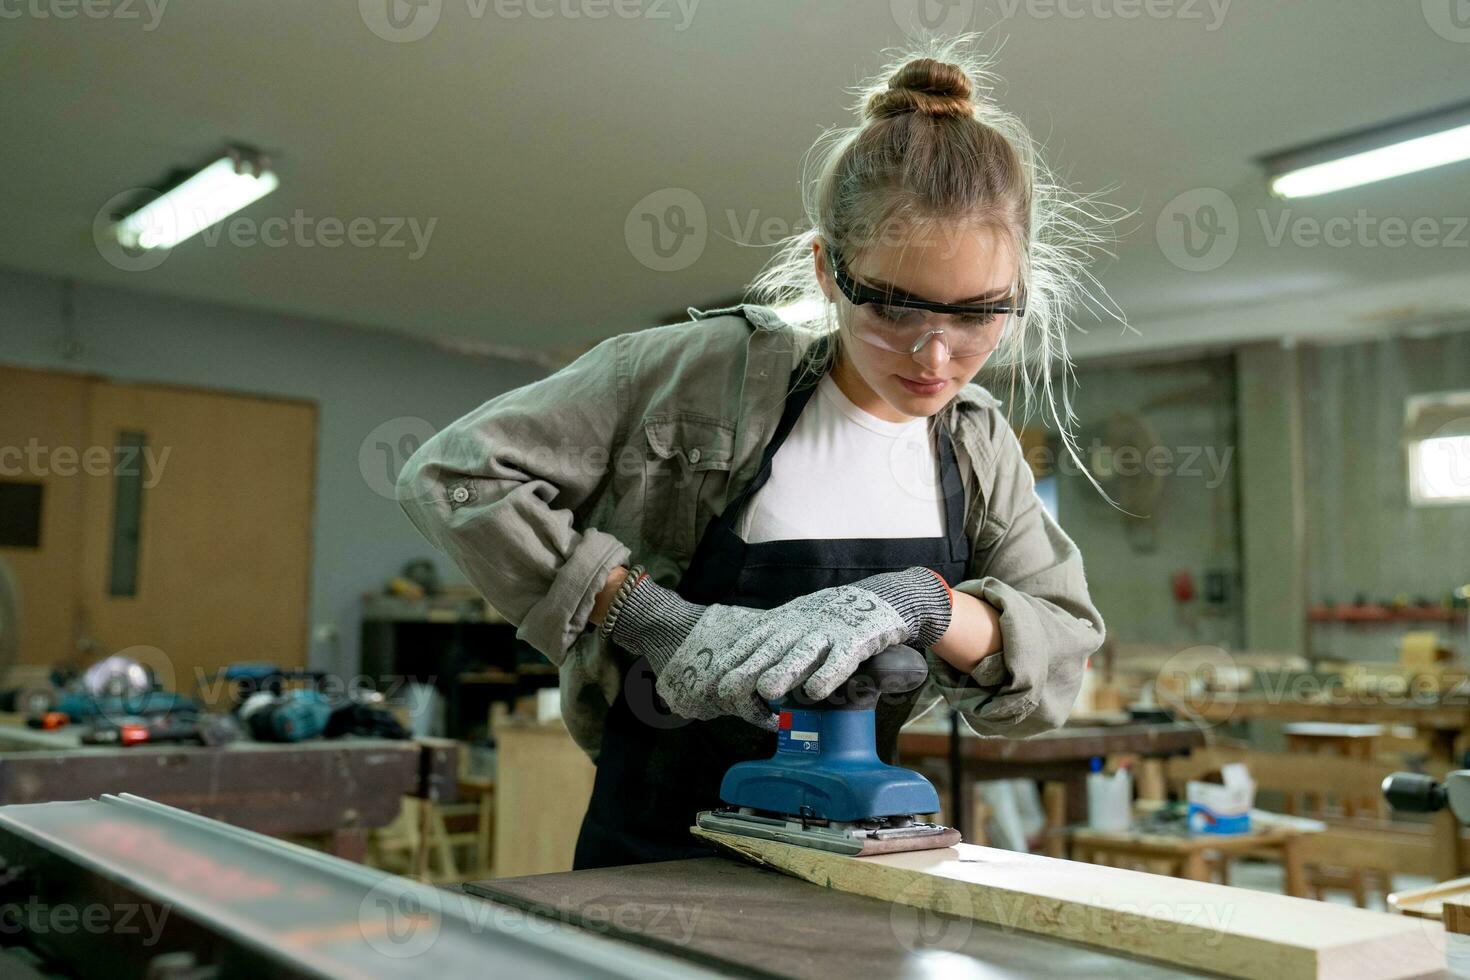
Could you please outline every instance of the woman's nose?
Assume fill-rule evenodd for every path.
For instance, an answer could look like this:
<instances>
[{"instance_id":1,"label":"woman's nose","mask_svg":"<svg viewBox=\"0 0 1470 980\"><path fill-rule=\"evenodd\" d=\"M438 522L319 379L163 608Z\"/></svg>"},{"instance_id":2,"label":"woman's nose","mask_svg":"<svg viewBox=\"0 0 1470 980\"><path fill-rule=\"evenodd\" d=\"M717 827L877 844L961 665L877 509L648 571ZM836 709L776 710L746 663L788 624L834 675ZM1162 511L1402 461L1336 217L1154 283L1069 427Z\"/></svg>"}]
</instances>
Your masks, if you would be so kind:
<instances>
[{"instance_id":1,"label":"woman's nose","mask_svg":"<svg viewBox=\"0 0 1470 980\"><path fill-rule=\"evenodd\" d=\"M942 331L934 330L920 338L918 348L911 354L915 360L928 369L936 370L943 366L949 360L950 356Z\"/></svg>"}]
</instances>

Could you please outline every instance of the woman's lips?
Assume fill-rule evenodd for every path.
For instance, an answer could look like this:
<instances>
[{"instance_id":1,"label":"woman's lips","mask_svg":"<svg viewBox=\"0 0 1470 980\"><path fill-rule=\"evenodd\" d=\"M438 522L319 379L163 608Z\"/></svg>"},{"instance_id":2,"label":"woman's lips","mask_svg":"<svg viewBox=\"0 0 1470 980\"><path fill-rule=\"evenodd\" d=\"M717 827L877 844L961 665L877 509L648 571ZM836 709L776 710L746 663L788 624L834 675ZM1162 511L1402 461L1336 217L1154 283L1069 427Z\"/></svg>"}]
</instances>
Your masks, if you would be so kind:
<instances>
[{"instance_id":1,"label":"woman's lips","mask_svg":"<svg viewBox=\"0 0 1470 980\"><path fill-rule=\"evenodd\" d=\"M921 395L930 395L938 393L947 385L949 379L940 379L936 381L924 382L910 379L903 376L897 376L909 391Z\"/></svg>"}]
</instances>

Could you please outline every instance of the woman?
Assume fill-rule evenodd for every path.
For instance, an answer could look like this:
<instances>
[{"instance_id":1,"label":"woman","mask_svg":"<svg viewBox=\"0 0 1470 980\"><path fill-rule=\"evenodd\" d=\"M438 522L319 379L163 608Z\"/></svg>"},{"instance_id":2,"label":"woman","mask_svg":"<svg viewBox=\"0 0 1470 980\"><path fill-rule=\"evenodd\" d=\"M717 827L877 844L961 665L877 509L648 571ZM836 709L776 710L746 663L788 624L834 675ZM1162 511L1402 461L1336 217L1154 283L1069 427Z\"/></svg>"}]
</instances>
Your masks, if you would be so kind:
<instances>
[{"instance_id":1,"label":"woman","mask_svg":"<svg viewBox=\"0 0 1470 980\"><path fill-rule=\"evenodd\" d=\"M1086 658L1102 644L1104 624L1089 598L1077 549L1041 506L1020 447L995 399L970 381L994 353L1027 388L1040 387L1065 435L1068 413L1057 409L1049 381L1054 366L1065 376L1064 314L1082 280L1081 226L1043 170L1021 125L974 91L983 67L963 55L967 36L892 68L865 95L862 125L839 134L807 184L812 231L793 237L757 286L771 300L821 297L825 314L798 330L761 305L692 313L696 322L613 336L552 376L491 400L433 437L411 459L399 479L400 500L416 526L454 559L525 640L560 665L564 719L597 765L595 787L576 850L578 869L710 854L687 834L696 812L720 805L718 783L731 764L772 754L776 719L769 703L800 685L810 698L831 692L867 657L898 641L923 650L932 670L924 688L878 706L878 754L892 762L899 727L944 696L978 732L1019 737L1061 725L1075 699Z\"/></svg>"}]
</instances>

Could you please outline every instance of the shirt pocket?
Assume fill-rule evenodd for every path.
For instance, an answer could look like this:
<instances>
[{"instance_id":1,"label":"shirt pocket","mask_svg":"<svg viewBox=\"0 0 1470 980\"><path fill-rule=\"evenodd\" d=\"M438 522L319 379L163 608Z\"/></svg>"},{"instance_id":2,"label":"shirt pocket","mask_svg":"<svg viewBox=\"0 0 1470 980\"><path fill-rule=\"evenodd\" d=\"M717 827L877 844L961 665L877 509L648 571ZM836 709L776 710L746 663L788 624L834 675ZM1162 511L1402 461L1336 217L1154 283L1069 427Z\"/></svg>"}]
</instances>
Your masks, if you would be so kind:
<instances>
[{"instance_id":1,"label":"shirt pocket","mask_svg":"<svg viewBox=\"0 0 1470 980\"><path fill-rule=\"evenodd\" d=\"M700 531L724 501L733 454L734 425L721 419L692 413L671 413L647 417L642 424L645 438L643 536L651 545L674 556L687 557L693 553Z\"/></svg>"}]
</instances>

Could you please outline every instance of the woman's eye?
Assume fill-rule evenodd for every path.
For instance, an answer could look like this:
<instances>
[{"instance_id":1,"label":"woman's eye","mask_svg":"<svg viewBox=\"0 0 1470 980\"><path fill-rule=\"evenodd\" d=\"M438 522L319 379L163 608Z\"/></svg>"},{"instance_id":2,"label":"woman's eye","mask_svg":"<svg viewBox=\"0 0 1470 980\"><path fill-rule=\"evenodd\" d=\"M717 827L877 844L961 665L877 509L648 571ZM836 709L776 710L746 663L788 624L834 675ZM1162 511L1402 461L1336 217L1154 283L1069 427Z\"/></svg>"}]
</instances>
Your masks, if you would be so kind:
<instances>
[{"instance_id":1,"label":"woman's eye","mask_svg":"<svg viewBox=\"0 0 1470 980\"><path fill-rule=\"evenodd\" d=\"M987 326L995 322L996 317L996 313L988 313L984 314L973 314L965 315L960 318L960 324L965 327L973 327L977 328Z\"/></svg>"},{"instance_id":2,"label":"woman's eye","mask_svg":"<svg viewBox=\"0 0 1470 980\"><path fill-rule=\"evenodd\" d=\"M913 322L920 317L915 312L901 307L879 305L874 307L876 316L884 322L899 325L905 325Z\"/></svg>"}]
</instances>

